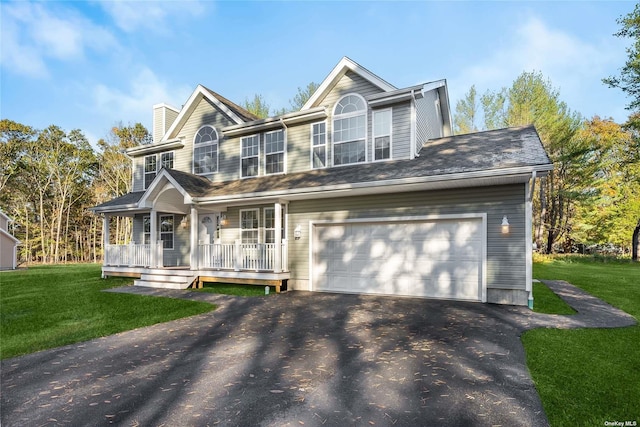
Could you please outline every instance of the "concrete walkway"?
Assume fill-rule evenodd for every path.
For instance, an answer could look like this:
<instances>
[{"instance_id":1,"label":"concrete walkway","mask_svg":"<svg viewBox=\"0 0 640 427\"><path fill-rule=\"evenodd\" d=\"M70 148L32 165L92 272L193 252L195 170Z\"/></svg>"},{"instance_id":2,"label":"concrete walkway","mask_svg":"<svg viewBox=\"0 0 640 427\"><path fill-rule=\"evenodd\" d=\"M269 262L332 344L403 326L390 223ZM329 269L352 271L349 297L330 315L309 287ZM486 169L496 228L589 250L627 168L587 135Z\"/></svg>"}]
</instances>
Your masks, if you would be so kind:
<instances>
[{"instance_id":1,"label":"concrete walkway","mask_svg":"<svg viewBox=\"0 0 640 427\"><path fill-rule=\"evenodd\" d=\"M635 324L634 318L564 282L544 282L579 312L572 316L537 315L524 307L401 298L292 292L266 298L241 298L174 290L162 290L128 287L113 291L211 301L220 307L214 312L3 361L1 365L1 423L8 426L61 425L201 426L210 425L251 426L388 426L467 426L547 426L548 422L527 369L520 334L530 328L622 327Z\"/></svg>"}]
</instances>

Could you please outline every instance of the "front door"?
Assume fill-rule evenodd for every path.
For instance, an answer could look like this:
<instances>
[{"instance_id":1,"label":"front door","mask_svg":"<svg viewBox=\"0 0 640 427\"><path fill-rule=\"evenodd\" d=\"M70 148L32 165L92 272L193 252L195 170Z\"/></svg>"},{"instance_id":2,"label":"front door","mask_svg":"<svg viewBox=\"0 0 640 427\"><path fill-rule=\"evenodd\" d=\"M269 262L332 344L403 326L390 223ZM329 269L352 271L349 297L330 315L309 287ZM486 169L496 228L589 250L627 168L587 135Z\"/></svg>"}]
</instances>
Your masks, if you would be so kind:
<instances>
[{"instance_id":1,"label":"front door","mask_svg":"<svg viewBox=\"0 0 640 427\"><path fill-rule=\"evenodd\" d=\"M198 240L198 244L203 245L213 244L219 237L219 216L217 213L199 214Z\"/></svg>"}]
</instances>

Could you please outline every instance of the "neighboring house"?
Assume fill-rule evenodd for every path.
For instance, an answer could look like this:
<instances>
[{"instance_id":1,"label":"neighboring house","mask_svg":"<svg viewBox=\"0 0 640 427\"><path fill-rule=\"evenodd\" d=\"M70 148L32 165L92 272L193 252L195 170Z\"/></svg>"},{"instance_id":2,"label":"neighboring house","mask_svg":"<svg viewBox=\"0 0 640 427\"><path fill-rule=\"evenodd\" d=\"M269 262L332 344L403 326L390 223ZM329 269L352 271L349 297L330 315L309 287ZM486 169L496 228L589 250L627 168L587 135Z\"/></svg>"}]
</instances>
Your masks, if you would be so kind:
<instances>
[{"instance_id":1,"label":"neighboring house","mask_svg":"<svg viewBox=\"0 0 640 427\"><path fill-rule=\"evenodd\" d=\"M535 181L553 168L533 126L452 136L449 100L445 80L399 89L346 57L339 62L300 111L262 120L211 90L199 85L180 110L164 104L154 106L153 143L127 150L134 163L133 192L93 208L107 220L115 215L133 217L133 245L112 245L105 226L103 275L142 276L136 285L186 287L199 280L243 281L251 284L285 280L289 289L336 292L402 295L526 305L531 295L531 237L532 197Z\"/></svg>"},{"instance_id":2,"label":"neighboring house","mask_svg":"<svg viewBox=\"0 0 640 427\"><path fill-rule=\"evenodd\" d=\"M17 247L21 242L8 232L9 223L14 221L0 210L0 270L17 269Z\"/></svg>"}]
</instances>

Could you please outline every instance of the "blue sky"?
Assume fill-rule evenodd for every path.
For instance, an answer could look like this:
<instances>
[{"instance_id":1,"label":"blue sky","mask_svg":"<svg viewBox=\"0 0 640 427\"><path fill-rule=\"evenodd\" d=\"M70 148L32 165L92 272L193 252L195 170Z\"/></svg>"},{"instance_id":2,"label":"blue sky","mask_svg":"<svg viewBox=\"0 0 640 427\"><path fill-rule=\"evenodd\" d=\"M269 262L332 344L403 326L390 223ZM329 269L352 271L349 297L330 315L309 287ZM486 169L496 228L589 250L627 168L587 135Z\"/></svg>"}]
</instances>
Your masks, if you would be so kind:
<instances>
[{"instance_id":1,"label":"blue sky","mask_svg":"<svg viewBox=\"0 0 640 427\"><path fill-rule=\"evenodd\" d=\"M335 2L91 1L10 2L1 0L1 39L0 116L42 129L53 123L66 130L81 129L92 143L106 136L113 124L141 122L150 129L152 105L164 102L180 108L199 83L240 104L259 92L273 109L289 106L289 100L310 81L321 82L343 56L347 56L399 88L444 78L448 81L452 109L473 83L480 93L510 85L522 71L539 71L549 78L569 107L587 117L598 115L623 122L627 116L625 95L602 84L601 78L616 74L627 58L625 49L630 43L612 36L619 28L616 19L634 9L634 2Z\"/></svg>"}]
</instances>

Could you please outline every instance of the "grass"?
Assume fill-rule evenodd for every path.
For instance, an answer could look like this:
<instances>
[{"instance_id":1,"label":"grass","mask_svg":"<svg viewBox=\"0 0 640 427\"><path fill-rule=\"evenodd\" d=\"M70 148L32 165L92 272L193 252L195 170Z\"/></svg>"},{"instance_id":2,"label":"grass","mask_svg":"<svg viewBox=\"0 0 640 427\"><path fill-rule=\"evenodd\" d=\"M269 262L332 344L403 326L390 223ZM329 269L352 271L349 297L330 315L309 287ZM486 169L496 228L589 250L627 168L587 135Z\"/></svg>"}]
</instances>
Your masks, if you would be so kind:
<instances>
[{"instance_id":1,"label":"grass","mask_svg":"<svg viewBox=\"0 0 640 427\"><path fill-rule=\"evenodd\" d=\"M100 292L105 289L131 284L132 279L118 278L101 279L101 266L96 264L74 264L76 265L38 266L20 271L0 273L0 358L7 358L83 341L141 327L202 313L216 309L211 304L199 302L125 294Z\"/></svg>"},{"instance_id":2,"label":"grass","mask_svg":"<svg viewBox=\"0 0 640 427\"><path fill-rule=\"evenodd\" d=\"M569 315L577 313L567 304L544 284L539 282L533 282L534 307L534 311L539 313Z\"/></svg>"},{"instance_id":3,"label":"grass","mask_svg":"<svg viewBox=\"0 0 640 427\"><path fill-rule=\"evenodd\" d=\"M591 329L569 330L539 329L526 332L522 337L527 356L527 363L552 426L581 425L605 426L605 421L640 421L640 330L640 325L617 329ZM565 280L622 309L640 319L640 265L627 262L619 262L582 257L559 257L555 258L538 259L534 264L534 277L541 279L552 279ZM545 309L545 298L536 297L535 301L541 310Z\"/></svg>"},{"instance_id":4,"label":"grass","mask_svg":"<svg viewBox=\"0 0 640 427\"><path fill-rule=\"evenodd\" d=\"M193 289L193 291L211 293L249 297L265 296L265 286L235 284L219 283L205 283L201 289ZM270 286L269 295L275 293L275 286Z\"/></svg>"}]
</instances>

